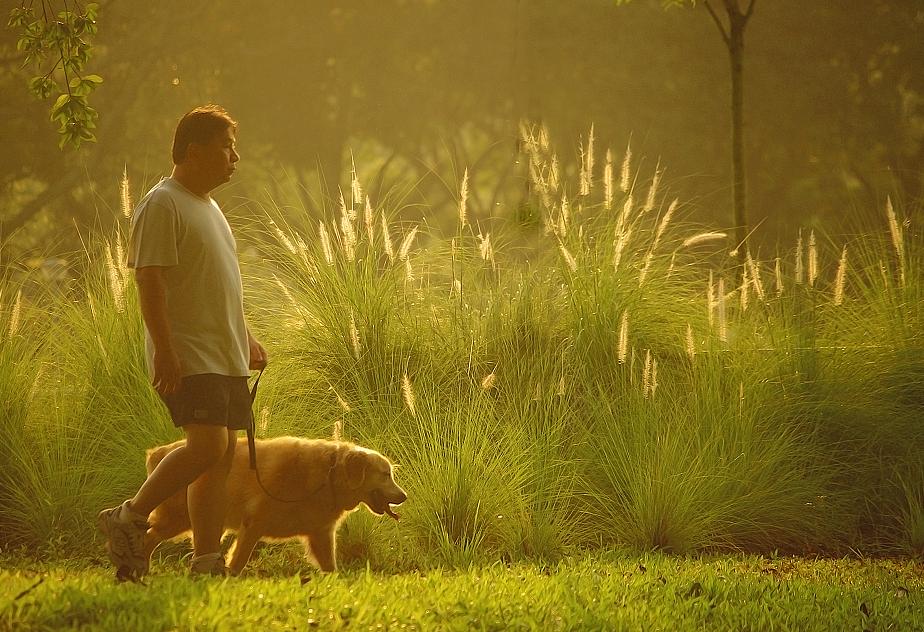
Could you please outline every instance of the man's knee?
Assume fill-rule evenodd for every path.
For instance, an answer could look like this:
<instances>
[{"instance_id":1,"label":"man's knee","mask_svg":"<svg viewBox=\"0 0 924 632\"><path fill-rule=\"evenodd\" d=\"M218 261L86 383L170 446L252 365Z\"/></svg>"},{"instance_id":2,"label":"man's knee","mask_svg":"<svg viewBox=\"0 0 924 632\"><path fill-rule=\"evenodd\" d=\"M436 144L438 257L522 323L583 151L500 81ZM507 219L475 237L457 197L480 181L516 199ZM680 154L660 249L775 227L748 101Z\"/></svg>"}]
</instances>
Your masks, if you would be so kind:
<instances>
[{"instance_id":1,"label":"man's knee","mask_svg":"<svg viewBox=\"0 0 924 632\"><path fill-rule=\"evenodd\" d=\"M230 460L233 455L233 447L230 443L228 430L224 427L199 424L188 424L182 428L186 434L186 449L196 463L203 471Z\"/></svg>"}]
</instances>

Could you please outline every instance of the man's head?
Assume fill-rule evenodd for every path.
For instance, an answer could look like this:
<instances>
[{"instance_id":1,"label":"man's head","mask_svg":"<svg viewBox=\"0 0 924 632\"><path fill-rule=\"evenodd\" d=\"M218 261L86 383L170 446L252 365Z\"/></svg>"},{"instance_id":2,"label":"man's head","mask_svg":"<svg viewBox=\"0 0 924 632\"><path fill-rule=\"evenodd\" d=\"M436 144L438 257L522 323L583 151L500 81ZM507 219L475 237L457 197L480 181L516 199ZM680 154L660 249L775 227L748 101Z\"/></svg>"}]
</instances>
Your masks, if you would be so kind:
<instances>
[{"instance_id":1,"label":"man's head","mask_svg":"<svg viewBox=\"0 0 924 632\"><path fill-rule=\"evenodd\" d=\"M176 166L186 171L211 188L228 181L234 170L234 165L239 159L235 146L235 139L237 124L224 109L216 105L208 105L194 109L182 117L176 128L172 152L173 161Z\"/></svg>"}]
</instances>

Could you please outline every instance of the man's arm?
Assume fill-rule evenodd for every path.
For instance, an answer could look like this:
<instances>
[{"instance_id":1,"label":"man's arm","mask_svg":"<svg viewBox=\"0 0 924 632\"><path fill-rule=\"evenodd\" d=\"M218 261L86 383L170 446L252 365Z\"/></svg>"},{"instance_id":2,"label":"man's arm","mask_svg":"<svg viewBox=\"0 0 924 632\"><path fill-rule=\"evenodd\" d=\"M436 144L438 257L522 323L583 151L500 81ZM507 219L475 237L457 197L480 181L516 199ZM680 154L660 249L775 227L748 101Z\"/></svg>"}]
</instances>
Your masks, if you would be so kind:
<instances>
[{"instance_id":1,"label":"man's arm","mask_svg":"<svg viewBox=\"0 0 924 632\"><path fill-rule=\"evenodd\" d=\"M154 346L154 387L161 394L171 393L179 388L181 377L181 368L179 359L173 347L167 316L165 283L163 275L165 268L160 266L149 266L136 269L135 276L138 289L142 316Z\"/></svg>"}]
</instances>

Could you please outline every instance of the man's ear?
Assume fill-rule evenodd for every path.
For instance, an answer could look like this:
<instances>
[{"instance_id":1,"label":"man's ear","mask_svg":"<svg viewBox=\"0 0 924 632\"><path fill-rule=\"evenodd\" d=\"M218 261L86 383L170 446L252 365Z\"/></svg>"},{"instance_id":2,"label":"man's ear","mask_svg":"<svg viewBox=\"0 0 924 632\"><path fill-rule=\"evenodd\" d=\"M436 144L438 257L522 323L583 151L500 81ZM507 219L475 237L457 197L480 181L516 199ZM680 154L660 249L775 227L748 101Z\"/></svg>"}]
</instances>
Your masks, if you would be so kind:
<instances>
[{"instance_id":1,"label":"man's ear","mask_svg":"<svg viewBox=\"0 0 924 632\"><path fill-rule=\"evenodd\" d=\"M368 460L365 453L354 448L349 451L344 460L344 464L347 486L351 489L358 489L363 483L365 478Z\"/></svg>"}]
</instances>

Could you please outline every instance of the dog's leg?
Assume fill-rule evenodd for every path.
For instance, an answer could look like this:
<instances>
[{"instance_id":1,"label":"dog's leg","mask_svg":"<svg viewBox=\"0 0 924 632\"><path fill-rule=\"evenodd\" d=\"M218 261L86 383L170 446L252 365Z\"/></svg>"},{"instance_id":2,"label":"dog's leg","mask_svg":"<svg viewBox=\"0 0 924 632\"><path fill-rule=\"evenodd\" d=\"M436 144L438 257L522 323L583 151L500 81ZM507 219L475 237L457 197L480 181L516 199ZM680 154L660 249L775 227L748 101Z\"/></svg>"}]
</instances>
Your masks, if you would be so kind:
<instances>
[{"instance_id":1,"label":"dog's leg","mask_svg":"<svg viewBox=\"0 0 924 632\"><path fill-rule=\"evenodd\" d=\"M243 568L249 560L255 547L261 536L260 531L243 523L237 532L235 541L230 552L230 562L228 566L229 572L235 576L239 575Z\"/></svg>"},{"instance_id":2,"label":"dog's leg","mask_svg":"<svg viewBox=\"0 0 924 632\"><path fill-rule=\"evenodd\" d=\"M333 529L314 531L308 534L308 543L312 554L320 569L326 572L331 572L336 570L336 552L335 533Z\"/></svg>"}]
</instances>

